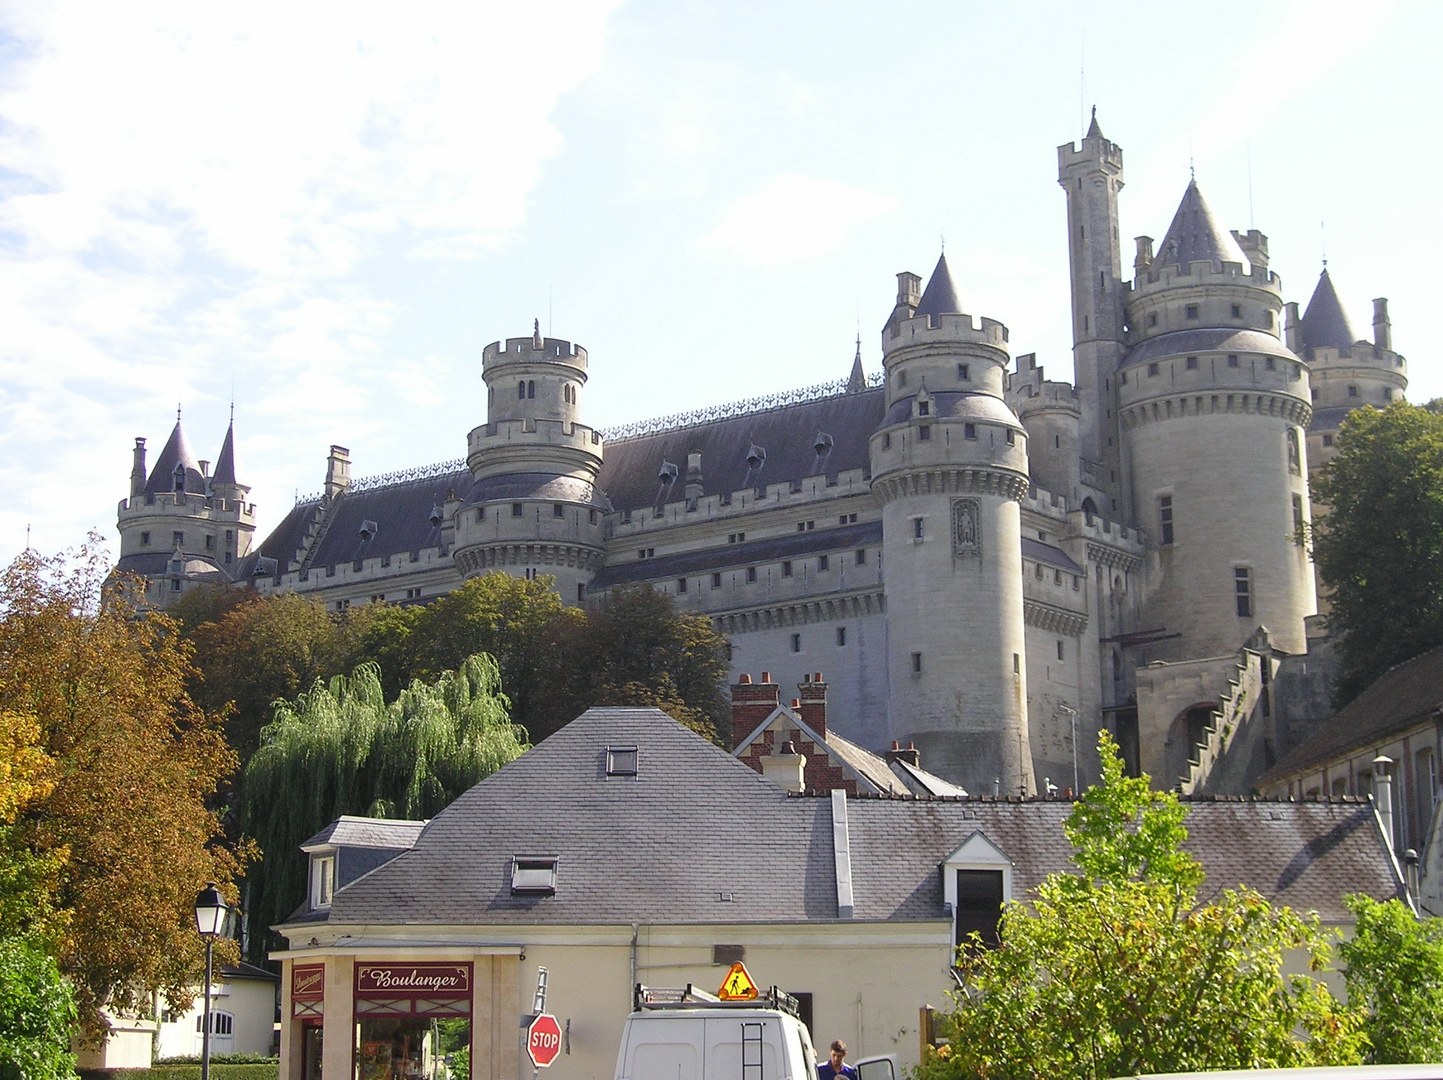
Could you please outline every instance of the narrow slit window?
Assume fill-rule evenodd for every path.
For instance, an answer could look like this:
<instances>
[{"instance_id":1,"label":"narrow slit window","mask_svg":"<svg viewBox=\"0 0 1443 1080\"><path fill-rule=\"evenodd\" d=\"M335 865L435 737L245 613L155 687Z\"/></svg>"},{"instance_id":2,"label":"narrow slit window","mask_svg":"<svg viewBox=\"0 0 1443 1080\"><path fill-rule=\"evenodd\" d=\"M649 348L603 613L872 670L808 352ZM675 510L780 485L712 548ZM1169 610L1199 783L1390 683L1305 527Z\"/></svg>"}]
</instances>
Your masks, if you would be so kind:
<instances>
[{"instance_id":1,"label":"narrow slit window","mask_svg":"<svg viewBox=\"0 0 1443 1080\"><path fill-rule=\"evenodd\" d=\"M1252 617L1253 611L1250 569L1246 567L1235 567L1234 572L1237 617Z\"/></svg>"},{"instance_id":2,"label":"narrow slit window","mask_svg":"<svg viewBox=\"0 0 1443 1080\"><path fill-rule=\"evenodd\" d=\"M1174 532L1173 503L1172 496L1168 495L1158 497L1160 543L1165 546L1171 546L1174 542Z\"/></svg>"}]
</instances>

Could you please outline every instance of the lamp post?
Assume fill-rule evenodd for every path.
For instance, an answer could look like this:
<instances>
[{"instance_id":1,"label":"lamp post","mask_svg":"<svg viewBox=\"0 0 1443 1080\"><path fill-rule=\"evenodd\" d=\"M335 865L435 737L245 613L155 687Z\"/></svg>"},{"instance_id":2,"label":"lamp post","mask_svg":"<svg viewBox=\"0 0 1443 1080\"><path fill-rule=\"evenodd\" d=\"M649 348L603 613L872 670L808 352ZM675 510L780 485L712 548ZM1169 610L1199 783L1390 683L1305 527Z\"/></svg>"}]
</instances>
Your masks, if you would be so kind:
<instances>
[{"instance_id":1,"label":"lamp post","mask_svg":"<svg viewBox=\"0 0 1443 1080\"><path fill-rule=\"evenodd\" d=\"M203 1038L201 1080L209 1080L210 1074L211 996L213 948L214 941L223 931L228 909L214 882L209 882L196 898L194 909L197 930L205 941L206 950L203 1019Z\"/></svg>"}]
</instances>

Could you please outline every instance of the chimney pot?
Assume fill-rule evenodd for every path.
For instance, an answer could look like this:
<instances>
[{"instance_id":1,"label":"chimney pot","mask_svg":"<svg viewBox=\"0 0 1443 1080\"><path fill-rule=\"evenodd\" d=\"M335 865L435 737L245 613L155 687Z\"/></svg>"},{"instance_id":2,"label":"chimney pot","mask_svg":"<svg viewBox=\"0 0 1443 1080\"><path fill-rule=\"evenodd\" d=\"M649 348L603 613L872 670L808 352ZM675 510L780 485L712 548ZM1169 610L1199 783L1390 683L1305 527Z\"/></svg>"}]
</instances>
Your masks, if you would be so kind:
<instances>
[{"instance_id":1,"label":"chimney pot","mask_svg":"<svg viewBox=\"0 0 1443 1080\"><path fill-rule=\"evenodd\" d=\"M742 673L739 678L739 684L744 685L751 685L752 681L750 674Z\"/></svg>"},{"instance_id":2,"label":"chimney pot","mask_svg":"<svg viewBox=\"0 0 1443 1080\"><path fill-rule=\"evenodd\" d=\"M763 684L769 684L772 682L771 673L768 671L764 671L761 678Z\"/></svg>"},{"instance_id":3,"label":"chimney pot","mask_svg":"<svg viewBox=\"0 0 1443 1080\"><path fill-rule=\"evenodd\" d=\"M800 709L801 705L801 702L799 698L793 698L790 706L794 709Z\"/></svg>"}]
</instances>

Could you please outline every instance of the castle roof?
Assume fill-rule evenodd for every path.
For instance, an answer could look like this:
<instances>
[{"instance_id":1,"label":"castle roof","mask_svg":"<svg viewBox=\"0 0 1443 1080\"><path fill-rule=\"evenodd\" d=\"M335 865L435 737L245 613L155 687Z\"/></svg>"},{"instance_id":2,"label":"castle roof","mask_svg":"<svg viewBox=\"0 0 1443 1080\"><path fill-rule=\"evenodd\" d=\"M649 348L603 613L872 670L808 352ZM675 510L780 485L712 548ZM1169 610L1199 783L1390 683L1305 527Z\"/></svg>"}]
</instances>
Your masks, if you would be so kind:
<instances>
[{"instance_id":1,"label":"castle roof","mask_svg":"<svg viewBox=\"0 0 1443 1080\"><path fill-rule=\"evenodd\" d=\"M914 315L932 317L945 314L961 314L963 310L944 253L939 258L932 275L922 295Z\"/></svg>"},{"instance_id":2,"label":"castle roof","mask_svg":"<svg viewBox=\"0 0 1443 1080\"><path fill-rule=\"evenodd\" d=\"M1192 261L1210 261L1220 271L1222 262L1249 263L1241 248L1228 230L1220 227L1194 179L1189 184L1167 232L1158 247L1153 267L1176 265L1186 271Z\"/></svg>"},{"instance_id":3,"label":"castle roof","mask_svg":"<svg viewBox=\"0 0 1443 1080\"><path fill-rule=\"evenodd\" d=\"M186 438L179 416L170 437L156 460L144 489L146 495L175 491L175 473L178 465L185 469L184 491L189 494L205 495L206 491L206 481Z\"/></svg>"},{"instance_id":4,"label":"castle roof","mask_svg":"<svg viewBox=\"0 0 1443 1080\"><path fill-rule=\"evenodd\" d=\"M1263 331L1248 329L1224 328L1209 328L1167 332L1140 342L1127 353L1119 364L1119 370L1145 362L1183 354L1211 352L1242 353L1255 353L1295 361L1300 360L1279 339Z\"/></svg>"},{"instance_id":5,"label":"castle roof","mask_svg":"<svg viewBox=\"0 0 1443 1080\"><path fill-rule=\"evenodd\" d=\"M220 484L237 485L234 442L234 427L233 419L227 430L212 476L212 484Z\"/></svg>"},{"instance_id":6,"label":"castle roof","mask_svg":"<svg viewBox=\"0 0 1443 1080\"><path fill-rule=\"evenodd\" d=\"M1095 104L1092 109L1091 122L1086 135L1087 138L1105 138L1097 120Z\"/></svg>"},{"instance_id":7,"label":"castle roof","mask_svg":"<svg viewBox=\"0 0 1443 1080\"><path fill-rule=\"evenodd\" d=\"M1301 321L1301 340L1305 354L1310 360L1316 347L1334 347L1346 356L1358 338L1349 321L1326 268L1324 267Z\"/></svg>"}]
</instances>

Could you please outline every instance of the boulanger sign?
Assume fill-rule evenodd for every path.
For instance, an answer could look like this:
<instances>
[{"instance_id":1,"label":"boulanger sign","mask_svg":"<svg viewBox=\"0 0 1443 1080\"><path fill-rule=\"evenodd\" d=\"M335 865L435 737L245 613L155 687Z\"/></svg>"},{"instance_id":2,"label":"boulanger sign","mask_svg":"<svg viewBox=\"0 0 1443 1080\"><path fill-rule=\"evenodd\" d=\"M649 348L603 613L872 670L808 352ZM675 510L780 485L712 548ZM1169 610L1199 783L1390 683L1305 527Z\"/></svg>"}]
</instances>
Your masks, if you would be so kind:
<instances>
[{"instance_id":1,"label":"boulanger sign","mask_svg":"<svg viewBox=\"0 0 1443 1080\"><path fill-rule=\"evenodd\" d=\"M292 1015L298 1017L318 1017L323 1015L323 1009L325 982L325 968L323 964L297 965L292 967L291 993Z\"/></svg>"},{"instance_id":2,"label":"boulanger sign","mask_svg":"<svg viewBox=\"0 0 1443 1080\"><path fill-rule=\"evenodd\" d=\"M359 999L374 999L423 998L431 1000L449 998L469 998L471 994L471 963L358 963L355 970L355 996Z\"/></svg>"}]
</instances>

